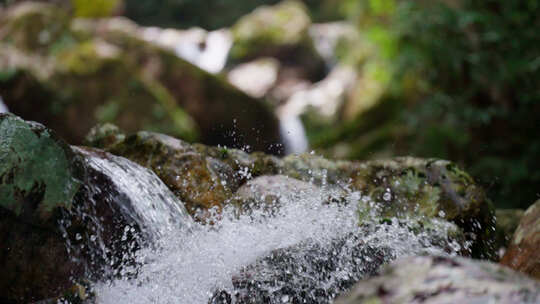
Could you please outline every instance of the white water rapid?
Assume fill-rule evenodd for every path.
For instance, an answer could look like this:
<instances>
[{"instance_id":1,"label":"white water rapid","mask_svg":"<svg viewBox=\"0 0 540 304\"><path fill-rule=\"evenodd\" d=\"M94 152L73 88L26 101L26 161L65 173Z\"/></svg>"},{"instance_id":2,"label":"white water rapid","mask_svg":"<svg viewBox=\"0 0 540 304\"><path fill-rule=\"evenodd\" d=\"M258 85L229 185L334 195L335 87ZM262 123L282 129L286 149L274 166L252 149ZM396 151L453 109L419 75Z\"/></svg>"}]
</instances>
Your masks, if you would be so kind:
<instances>
[{"instance_id":1,"label":"white water rapid","mask_svg":"<svg viewBox=\"0 0 540 304\"><path fill-rule=\"evenodd\" d=\"M344 281L360 279L367 268L373 267L372 257L358 255L359 248L385 251L388 259L423 253L457 253L461 248L456 244L449 241L441 247L432 244L432 240L439 235L446 241L447 224L441 223L437 231L415 233L395 219L384 225L373 223L361 229L358 217L358 206L366 207L375 203L357 193L350 193L343 204L324 204L322 198L330 192L323 191L312 195L293 195L273 215L258 211L238 217L232 209L226 209L212 219L213 225L196 224L189 233L179 230L161 238L157 247L142 249L137 255L140 265L137 278L120 278L112 281L95 283L98 304L139 303L182 303L197 304L208 303L213 294L220 290L232 295L232 303L237 303L233 282L243 270L250 272L246 266L255 264L257 272L251 280L259 280L256 287L267 293L280 295L264 303L292 303L292 297L285 292L279 293L281 289L295 289L297 283L308 282L314 290L322 290L325 295L310 303L328 303L335 295L332 290ZM287 248L291 248L283 267L270 264L260 258L274 255L277 248L289 252ZM333 263L327 270L314 269L314 260ZM289 281L281 279L280 269L293 276Z\"/></svg>"}]
</instances>

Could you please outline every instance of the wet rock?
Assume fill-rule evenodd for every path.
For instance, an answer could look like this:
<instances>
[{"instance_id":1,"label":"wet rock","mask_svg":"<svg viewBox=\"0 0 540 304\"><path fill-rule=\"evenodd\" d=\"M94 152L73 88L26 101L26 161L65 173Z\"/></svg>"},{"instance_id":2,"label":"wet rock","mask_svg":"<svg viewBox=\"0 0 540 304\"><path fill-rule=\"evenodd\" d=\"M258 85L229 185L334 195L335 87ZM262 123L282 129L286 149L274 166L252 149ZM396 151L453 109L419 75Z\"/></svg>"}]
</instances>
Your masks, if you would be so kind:
<instances>
[{"instance_id":1,"label":"wet rock","mask_svg":"<svg viewBox=\"0 0 540 304\"><path fill-rule=\"evenodd\" d=\"M57 297L39 301L32 303L35 304L56 304L60 303L79 304L97 304L94 293L92 292L87 284L83 285L79 284L75 284L68 290L64 291L62 295Z\"/></svg>"},{"instance_id":2,"label":"wet rock","mask_svg":"<svg viewBox=\"0 0 540 304\"><path fill-rule=\"evenodd\" d=\"M510 242L507 250L501 261L502 264L529 275L537 279L540 279L540 252L539 248L540 244L540 201L538 201L526 210Z\"/></svg>"},{"instance_id":3,"label":"wet rock","mask_svg":"<svg viewBox=\"0 0 540 304\"><path fill-rule=\"evenodd\" d=\"M151 241L166 230L187 225L191 222L182 205L153 173L127 160L96 150L73 148L57 137L54 132L37 123L25 121L11 114L0 114L0 240L3 245L0 251L0 266L4 272L0 279L0 299L4 302L19 302L26 303L59 296L79 280L102 278L124 271L124 266L134 262L131 255L141 245ZM143 185L153 190L136 192Z\"/></svg>"},{"instance_id":4,"label":"wet rock","mask_svg":"<svg viewBox=\"0 0 540 304\"><path fill-rule=\"evenodd\" d=\"M83 272L82 267L70 259L66 251L63 238L57 229L57 220L63 216L61 210L71 207L74 198L81 185L82 173L78 160L68 146L40 124L28 123L10 114L0 114L0 238L2 245L0 253L0 267L4 270L0 280L0 299L7 301L26 302L56 295L69 286L69 275Z\"/></svg>"},{"instance_id":5,"label":"wet rock","mask_svg":"<svg viewBox=\"0 0 540 304\"><path fill-rule=\"evenodd\" d=\"M108 134L110 129L117 130L114 126L98 126L87 136L87 143L92 146L104 149L110 152L127 158L154 171L176 196L184 201L189 212L193 214L215 207L220 209L228 203L237 189L249 179L264 174L269 174L277 172L279 158L261 153L247 153L243 151L229 148L208 146L200 144L191 145L181 140L166 135L149 132L140 132L127 136L122 133L115 133L111 139L105 135L105 140L101 134Z\"/></svg>"},{"instance_id":6,"label":"wet rock","mask_svg":"<svg viewBox=\"0 0 540 304\"><path fill-rule=\"evenodd\" d=\"M143 129L162 132L189 140L199 139L206 144L225 144L232 147L248 146L254 150L279 153L280 134L277 119L264 103L241 92L219 77L206 72L152 42L145 40L142 29L126 19L119 18L99 19L72 19L62 10L52 5L30 4L13 6L0 19L3 25L0 35L0 71L0 93L10 111L25 118L42 122L58 132L71 143L80 144L89 129L97 123L113 122L125 130L133 132ZM43 21L36 33L32 32L32 27L16 25L26 19ZM32 45L31 41L39 41L40 34L45 37L39 46ZM64 24L53 17L66 15ZM41 31L53 26L55 30Z\"/></svg>"},{"instance_id":7,"label":"wet rock","mask_svg":"<svg viewBox=\"0 0 540 304\"><path fill-rule=\"evenodd\" d=\"M470 235L473 245L472 250L474 256L489 258L495 258L493 242L494 228L494 211L482 188L476 185L470 176L449 161L408 157L363 162L331 161L321 157L309 154L286 156L283 160L279 172L285 175L320 185L325 184L337 185L354 190L361 191L374 200L381 203L377 208L381 215L397 216L411 214L420 214L430 217L440 217L455 223Z\"/></svg>"},{"instance_id":8,"label":"wet rock","mask_svg":"<svg viewBox=\"0 0 540 304\"><path fill-rule=\"evenodd\" d=\"M286 193L295 192L286 183L305 189L314 188L310 184L327 189L332 188L342 192L358 191L377 203L366 209L366 213L377 212L381 218L388 217L406 217L412 215L420 215L430 218L442 218L454 223L463 229L472 243L473 255L479 257L493 257L494 217L493 210L481 187L477 186L468 174L449 161L408 157L362 162L331 160L312 154L290 155L283 158L279 158L261 153L247 153L240 150L207 146L198 144L192 145L170 137L152 133L142 132L128 137L124 141L110 147L99 146L115 154L121 155L153 170L172 189L175 194L194 207L204 209L216 206L220 208L229 201L238 188L255 177L267 175L285 175L280 177L265 177L251 182L239 193L251 200L259 187L269 193L280 189ZM278 187L273 190L270 185ZM282 190L279 185L286 186ZM285 176L292 178L288 181Z\"/></svg>"},{"instance_id":9,"label":"wet rock","mask_svg":"<svg viewBox=\"0 0 540 304\"><path fill-rule=\"evenodd\" d=\"M524 214L524 210L520 209L497 209L495 213L496 217L496 236L495 247L498 251L499 257L502 257L508 246L512 237L518 226Z\"/></svg>"},{"instance_id":10,"label":"wet rock","mask_svg":"<svg viewBox=\"0 0 540 304\"><path fill-rule=\"evenodd\" d=\"M378 303L483 303L538 303L540 299L540 284L520 274L502 266L487 262L482 262L461 258L454 258L438 256L427 256L406 258L389 265L380 275L361 282L354 286L350 292L336 301L335 304Z\"/></svg>"},{"instance_id":11,"label":"wet rock","mask_svg":"<svg viewBox=\"0 0 540 304\"><path fill-rule=\"evenodd\" d=\"M287 0L272 6L262 6L241 18L231 29L233 36L234 43L230 53L231 61L248 61L260 57L275 57L281 62L300 66L305 73L303 78L317 80L321 78L325 69L324 62L315 49L308 32L311 21L306 8L302 2L293 0Z\"/></svg>"}]
</instances>

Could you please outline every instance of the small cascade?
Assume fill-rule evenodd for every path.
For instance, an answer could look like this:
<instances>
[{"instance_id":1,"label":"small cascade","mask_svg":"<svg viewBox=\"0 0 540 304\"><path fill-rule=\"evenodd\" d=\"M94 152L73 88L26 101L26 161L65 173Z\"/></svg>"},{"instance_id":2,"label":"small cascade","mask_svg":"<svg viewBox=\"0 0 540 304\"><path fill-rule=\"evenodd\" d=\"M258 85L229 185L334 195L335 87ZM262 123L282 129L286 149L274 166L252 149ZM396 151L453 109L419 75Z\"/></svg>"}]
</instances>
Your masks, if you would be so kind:
<instances>
[{"instance_id":1,"label":"small cascade","mask_svg":"<svg viewBox=\"0 0 540 304\"><path fill-rule=\"evenodd\" d=\"M117 193L115 197L110 199L117 201L122 214L135 222L146 235L154 240L188 225L189 226L192 221L183 204L165 185L153 172L127 159L110 154L98 155L79 148L74 148L84 155L88 166L93 169L107 176L113 183Z\"/></svg>"},{"instance_id":2,"label":"small cascade","mask_svg":"<svg viewBox=\"0 0 540 304\"><path fill-rule=\"evenodd\" d=\"M456 254L464 248L448 238L446 223L430 232L416 232L407 219L391 220L383 225L377 220L359 222L359 209L375 203L353 191L340 203L329 203L322 199L328 195L283 196L280 208L270 215L262 210L254 210L248 214L238 216L234 208L227 208L211 219L212 225L195 224L190 233L171 233L160 240L161 248L146 248L138 251L137 258L141 265L136 278L125 277L109 282L95 284L98 303L164 303L305 303L296 301L300 300L306 303L330 303L335 296L366 275L375 272L382 263L403 256L425 253Z\"/></svg>"},{"instance_id":3,"label":"small cascade","mask_svg":"<svg viewBox=\"0 0 540 304\"><path fill-rule=\"evenodd\" d=\"M135 254L138 249L148 246L154 248L159 246L159 240L173 232L181 233L191 229L193 222L181 201L173 195L170 191L153 172L130 161L101 151L84 148L72 147L73 151L81 157L86 173L84 185L75 197L73 207L58 222L66 243L66 248L73 261L82 264L87 277L96 280L133 275L136 271L136 262Z\"/></svg>"}]
</instances>

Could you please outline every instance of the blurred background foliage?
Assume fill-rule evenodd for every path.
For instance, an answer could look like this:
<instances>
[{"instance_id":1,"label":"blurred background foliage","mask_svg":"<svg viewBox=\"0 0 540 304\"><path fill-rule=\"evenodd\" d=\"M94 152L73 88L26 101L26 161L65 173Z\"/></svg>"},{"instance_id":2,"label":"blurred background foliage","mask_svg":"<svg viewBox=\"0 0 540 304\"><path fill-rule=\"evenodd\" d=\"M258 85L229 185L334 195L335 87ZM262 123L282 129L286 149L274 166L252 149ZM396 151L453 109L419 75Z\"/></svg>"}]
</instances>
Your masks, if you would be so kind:
<instances>
[{"instance_id":1,"label":"blurred background foliage","mask_svg":"<svg viewBox=\"0 0 540 304\"><path fill-rule=\"evenodd\" d=\"M342 141L354 142L370 133L374 134L369 140L359 141L359 146L347 155L351 158L368 158L385 150L392 154L409 154L426 157L438 157L458 161L489 190L490 195L500 207L526 207L538 197L540 181L540 141L537 135L540 130L540 21L538 17L540 1L478 1L472 0L418 1L371 0L367 1L343 1L343 7L347 17L353 20L378 49L377 59L384 75L378 79L386 88L376 107L359 115L354 121L327 133L325 138L318 138L318 147L328 147ZM374 124L366 126L366 120L379 120Z\"/></svg>"},{"instance_id":2,"label":"blurred background foliage","mask_svg":"<svg viewBox=\"0 0 540 304\"><path fill-rule=\"evenodd\" d=\"M354 24L360 33L358 41L341 41L337 52L340 61L355 67L361 75L359 83L340 113L342 117L328 126L303 116L311 147L329 156L353 159L364 159L400 155L443 158L458 162L488 189L490 196L499 207L526 207L540 197L540 123L540 0L505 1L493 0L306 0L313 22L345 20ZM116 1L95 1L73 0L70 4L78 15L96 17L113 14L122 14L142 25L183 28L199 26L209 30L231 26L243 15L264 4L276 4L278 0L125 0L122 5Z\"/></svg>"}]
</instances>

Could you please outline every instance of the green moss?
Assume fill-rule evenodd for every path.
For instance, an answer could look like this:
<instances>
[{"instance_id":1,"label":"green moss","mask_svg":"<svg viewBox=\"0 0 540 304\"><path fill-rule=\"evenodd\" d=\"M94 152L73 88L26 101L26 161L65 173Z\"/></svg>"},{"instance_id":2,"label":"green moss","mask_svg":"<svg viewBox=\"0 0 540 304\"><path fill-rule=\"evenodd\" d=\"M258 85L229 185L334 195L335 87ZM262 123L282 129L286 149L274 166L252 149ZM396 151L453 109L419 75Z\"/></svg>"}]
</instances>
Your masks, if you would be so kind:
<instances>
[{"instance_id":1,"label":"green moss","mask_svg":"<svg viewBox=\"0 0 540 304\"><path fill-rule=\"evenodd\" d=\"M73 198L80 186L80 180L75 175L73 164L73 157L70 149L66 144L55 138L43 126L33 123L28 123L17 117L9 114L0 114L0 205L18 215L35 213L43 219L48 217L53 209L59 206L69 208Z\"/></svg>"},{"instance_id":2,"label":"green moss","mask_svg":"<svg viewBox=\"0 0 540 304\"><path fill-rule=\"evenodd\" d=\"M72 0L74 9L74 13L76 17L92 18L107 17L111 16L119 7L123 1L121 0Z\"/></svg>"}]
</instances>

